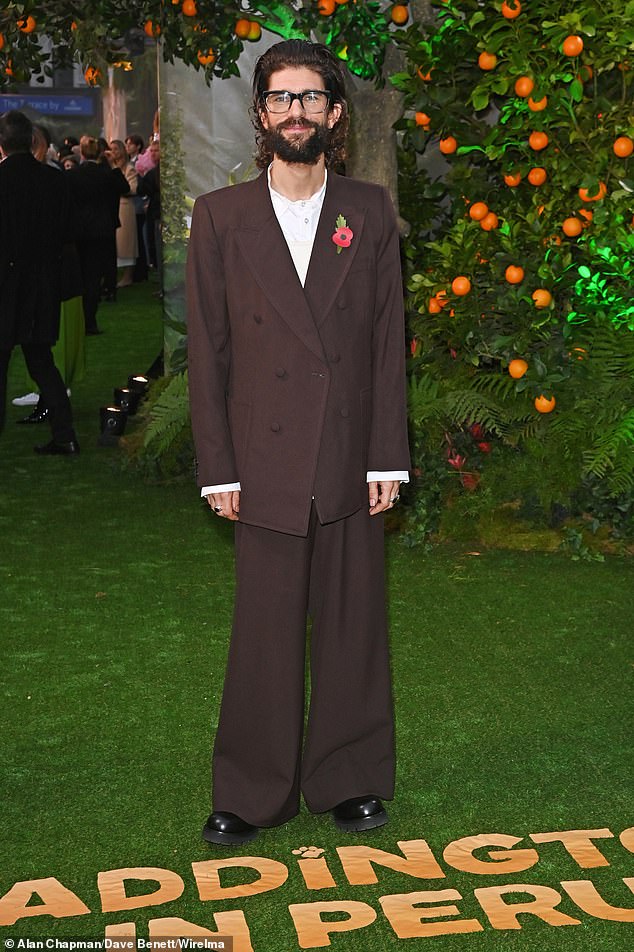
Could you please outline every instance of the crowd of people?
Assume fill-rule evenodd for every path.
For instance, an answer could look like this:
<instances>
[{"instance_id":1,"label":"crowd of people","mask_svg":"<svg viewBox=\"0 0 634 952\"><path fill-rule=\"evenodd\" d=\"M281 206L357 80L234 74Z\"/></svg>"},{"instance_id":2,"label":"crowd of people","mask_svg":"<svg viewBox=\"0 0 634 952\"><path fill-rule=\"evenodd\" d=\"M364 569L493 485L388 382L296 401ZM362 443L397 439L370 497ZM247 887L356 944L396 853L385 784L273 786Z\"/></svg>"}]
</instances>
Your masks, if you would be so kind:
<instances>
[{"instance_id":1,"label":"crowd of people","mask_svg":"<svg viewBox=\"0 0 634 952\"><path fill-rule=\"evenodd\" d=\"M69 137L57 148L45 126L32 123L24 113L12 111L0 117L0 430L5 416L7 367L13 346L20 345L36 390L14 398L15 405L33 407L20 423L39 423L49 419L54 439L36 451L72 455L80 450L72 426L69 399L71 385L84 374L84 336L102 333L96 318L101 301L115 301L118 290L147 279L150 268L160 270L160 241L156 241L160 226L160 142L155 133L146 149L143 139L134 133L122 141L82 135L80 139ZM45 374L31 353L32 346L51 350L51 361L44 357ZM60 402L65 423L59 429Z\"/></svg>"}]
</instances>

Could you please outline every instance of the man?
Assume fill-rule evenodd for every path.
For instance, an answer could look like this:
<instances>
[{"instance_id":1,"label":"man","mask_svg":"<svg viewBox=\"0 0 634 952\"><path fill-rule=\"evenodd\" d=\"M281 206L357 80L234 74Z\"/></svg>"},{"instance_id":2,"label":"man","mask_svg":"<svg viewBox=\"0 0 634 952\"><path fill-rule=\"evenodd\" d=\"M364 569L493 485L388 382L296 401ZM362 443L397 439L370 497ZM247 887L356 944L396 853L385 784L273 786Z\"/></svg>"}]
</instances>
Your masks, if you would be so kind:
<instances>
[{"instance_id":1,"label":"man","mask_svg":"<svg viewBox=\"0 0 634 952\"><path fill-rule=\"evenodd\" d=\"M328 170L343 158L347 118L342 67L326 47L292 39L272 46L257 62L253 84L259 167L265 170L257 180L201 196L194 207L188 262L188 326L191 409L201 491L216 514L236 522L236 597L234 623L213 760L213 810L202 832L208 842L236 845L254 839L258 828L283 824L299 812L300 791L312 813L332 811L336 824L346 831L368 830L388 821L381 799L394 797L394 734L384 597L382 513L393 506L409 466L406 425L402 287L395 216L386 192L380 187L343 178ZM302 752L306 615L311 614L311 696L306 741Z\"/></svg>"},{"instance_id":2,"label":"man","mask_svg":"<svg viewBox=\"0 0 634 952\"><path fill-rule=\"evenodd\" d=\"M114 297L116 281L116 245L115 234L119 223L118 212L120 197L129 193L130 187L120 169L110 167L107 162L101 162L98 141L91 136L82 136L80 143L80 166L70 179L73 196L77 210L77 236L82 278L85 327L86 335L96 335L102 333L97 323L97 314L102 288L109 272L110 296Z\"/></svg>"},{"instance_id":3,"label":"man","mask_svg":"<svg viewBox=\"0 0 634 952\"><path fill-rule=\"evenodd\" d=\"M70 204L67 179L61 172L39 162L32 154L33 126L27 116L17 111L11 111L0 117L0 278L0 431L3 427L5 415L7 371L13 346L21 345L28 371L37 384L48 411L53 440L34 449L38 454L75 456L80 452L73 426L71 408L65 385L53 359L52 346L58 338L60 317L62 250L70 235Z\"/></svg>"}]
</instances>

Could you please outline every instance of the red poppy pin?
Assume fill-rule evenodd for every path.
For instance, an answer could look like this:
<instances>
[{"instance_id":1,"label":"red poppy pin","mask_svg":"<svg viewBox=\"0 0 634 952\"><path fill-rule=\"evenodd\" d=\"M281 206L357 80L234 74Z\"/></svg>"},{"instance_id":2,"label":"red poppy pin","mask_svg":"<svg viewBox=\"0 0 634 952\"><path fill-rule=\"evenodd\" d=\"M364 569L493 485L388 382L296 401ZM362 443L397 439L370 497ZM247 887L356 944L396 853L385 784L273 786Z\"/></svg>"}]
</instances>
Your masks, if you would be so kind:
<instances>
[{"instance_id":1,"label":"red poppy pin","mask_svg":"<svg viewBox=\"0 0 634 952\"><path fill-rule=\"evenodd\" d=\"M340 254L343 247L349 247L354 236L353 231L347 226L347 222L344 216L339 214L336 220L336 230L332 236L332 240L337 247L337 254Z\"/></svg>"}]
</instances>

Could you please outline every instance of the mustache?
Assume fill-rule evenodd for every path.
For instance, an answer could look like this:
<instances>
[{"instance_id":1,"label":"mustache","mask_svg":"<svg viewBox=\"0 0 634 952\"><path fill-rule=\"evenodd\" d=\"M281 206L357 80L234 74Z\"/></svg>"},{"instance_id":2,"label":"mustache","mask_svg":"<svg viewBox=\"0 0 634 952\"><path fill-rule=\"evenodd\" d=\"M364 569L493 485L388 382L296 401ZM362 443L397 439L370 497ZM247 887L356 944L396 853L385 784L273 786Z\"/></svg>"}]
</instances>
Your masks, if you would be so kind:
<instances>
[{"instance_id":1,"label":"mustache","mask_svg":"<svg viewBox=\"0 0 634 952\"><path fill-rule=\"evenodd\" d=\"M320 124L305 117L290 118L289 118L278 124L275 131L280 131L284 129L292 129L299 121L303 126L315 129L319 128Z\"/></svg>"}]
</instances>

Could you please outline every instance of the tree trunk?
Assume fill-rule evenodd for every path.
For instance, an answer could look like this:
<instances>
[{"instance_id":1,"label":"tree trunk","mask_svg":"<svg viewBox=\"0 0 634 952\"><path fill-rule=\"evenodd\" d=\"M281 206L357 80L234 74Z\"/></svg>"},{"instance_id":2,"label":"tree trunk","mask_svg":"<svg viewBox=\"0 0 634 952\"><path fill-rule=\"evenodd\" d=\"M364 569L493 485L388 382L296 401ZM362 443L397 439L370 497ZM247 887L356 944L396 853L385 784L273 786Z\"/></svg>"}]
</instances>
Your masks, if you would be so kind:
<instances>
[{"instance_id":1,"label":"tree trunk","mask_svg":"<svg viewBox=\"0 0 634 952\"><path fill-rule=\"evenodd\" d=\"M360 80L354 76L350 78L348 98L351 115L351 125L346 169L350 176L384 185L390 193L398 216L398 201L396 135L392 125L402 116L402 94L389 83L389 75L405 69L406 57L394 44L387 47L383 69L384 86L377 90L372 82ZM429 0L413 0L410 4L411 14L415 22L423 24L432 22L435 16ZM409 226L399 215L399 225L402 232L406 232Z\"/></svg>"}]
</instances>

